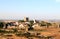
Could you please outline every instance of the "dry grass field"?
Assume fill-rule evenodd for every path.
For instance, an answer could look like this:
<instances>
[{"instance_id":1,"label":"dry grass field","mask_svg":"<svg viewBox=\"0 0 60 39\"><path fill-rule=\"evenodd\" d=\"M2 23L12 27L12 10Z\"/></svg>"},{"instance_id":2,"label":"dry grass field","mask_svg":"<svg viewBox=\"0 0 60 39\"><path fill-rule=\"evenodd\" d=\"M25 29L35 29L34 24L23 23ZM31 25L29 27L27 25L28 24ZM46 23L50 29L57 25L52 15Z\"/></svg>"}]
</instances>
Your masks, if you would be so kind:
<instances>
[{"instance_id":1,"label":"dry grass field","mask_svg":"<svg viewBox=\"0 0 60 39\"><path fill-rule=\"evenodd\" d=\"M10 35L5 35L1 34L0 37L0 39L60 39L60 28L46 28L44 31L44 29L40 31L39 29L38 31L36 30L37 31L31 30L33 31L28 31L28 32L33 34L33 36L29 36L29 34L27 38L25 35L21 36L18 36L14 33ZM37 35L37 34L34 36L35 33L41 33ZM47 37L50 36L52 38ZM24 33L23 31L22 33ZM21 33L20 32L20 34L21 34ZM39 37L40 36L42 37Z\"/></svg>"}]
</instances>

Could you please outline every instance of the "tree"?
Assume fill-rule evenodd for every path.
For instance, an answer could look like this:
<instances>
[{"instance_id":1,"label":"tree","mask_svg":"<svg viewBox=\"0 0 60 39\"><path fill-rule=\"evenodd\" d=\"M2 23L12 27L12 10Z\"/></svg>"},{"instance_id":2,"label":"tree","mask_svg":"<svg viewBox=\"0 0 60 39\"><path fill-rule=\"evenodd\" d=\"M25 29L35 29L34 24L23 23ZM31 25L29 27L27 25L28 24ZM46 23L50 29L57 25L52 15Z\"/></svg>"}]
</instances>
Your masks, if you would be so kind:
<instances>
[{"instance_id":1,"label":"tree","mask_svg":"<svg viewBox=\"0 0 60 39\"><path fill-rule=\"evenodd\" d=\"M52 25L51 23L47 23L47 28Z\"/></svg>"},{"instance_id":2,"label":"tree","mask_svg":"<svg viewBox=\"0 0 60 39\"><path fill-rule=\"evenodd\" d=\"M4 26L4 22L0 22L0 28L3 28Z\"/></svg>"},{"instance_id":3,"label":"tree","mask_svg":"<svg viewBox=\"0 0 60 39\"><path fill-rule=\"evenodd\" d=\"M47 28L53 24L47 22L41 21L41 26L46 26Z\"/></svg>"},{"instance_id":4,"label":"tree","mask_svg":"<svg viewBox=\"0 0 60 39\"><path fill-rule=\"evenodd\" d=\"M41 22L41 26L46 26L46 22L42 21Z\"/></svg>"},{"instance_id":5,"label":"tree","mask_svg":"<svg viewBox=\"0 0 60 39\"><path fill-rule=\"evenodd\" d=\"M24 22L24 20L20 20L17 22Z\"/></svg>"},{"instance_id":6,"label":"tree","mask_svg":"<svg viewBox=\"0 0 60 39\"><path fill-rule=\"evenodd\" d=\"M30 22L30 26L32 26L34 22L33 20L28 21Z\"/></svg>"}]
</instances>

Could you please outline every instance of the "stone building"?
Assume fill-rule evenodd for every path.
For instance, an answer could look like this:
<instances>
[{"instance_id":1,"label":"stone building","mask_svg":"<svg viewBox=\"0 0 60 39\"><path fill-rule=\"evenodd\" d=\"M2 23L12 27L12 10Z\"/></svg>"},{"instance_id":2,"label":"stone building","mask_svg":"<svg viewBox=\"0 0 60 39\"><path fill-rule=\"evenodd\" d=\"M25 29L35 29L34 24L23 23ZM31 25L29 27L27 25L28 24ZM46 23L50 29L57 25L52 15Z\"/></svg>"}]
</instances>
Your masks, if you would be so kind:
<instances>
[{"instance_id":1,"label":"stone building","mask_svg":"<svg viewBox=\"0 0 60 39\"><path fill-rule=\"evenodd\" d=\"M29 18L28 17L24 17L24 21L27 22L29 21Z\"/></svg>"}]
</instances>

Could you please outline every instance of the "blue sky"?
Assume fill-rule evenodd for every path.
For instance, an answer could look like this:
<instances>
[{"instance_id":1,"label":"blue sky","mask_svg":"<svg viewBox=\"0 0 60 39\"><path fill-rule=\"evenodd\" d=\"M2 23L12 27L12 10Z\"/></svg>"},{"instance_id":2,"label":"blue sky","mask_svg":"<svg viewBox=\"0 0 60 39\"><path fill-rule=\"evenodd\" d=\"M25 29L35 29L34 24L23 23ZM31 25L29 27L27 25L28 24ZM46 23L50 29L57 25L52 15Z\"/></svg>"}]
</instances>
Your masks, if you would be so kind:
<instances>
[{"instance_id":1,"label":"blue sky","mask_svg":"<svg viewBox=\"0 0 60 39\"><path fill-rule=\"evenodd\" d=\"M0 19L21 19L25 16L30 18L31 19L60 19L60 0L0 0Z\"/></svg>"}]
</instances>

